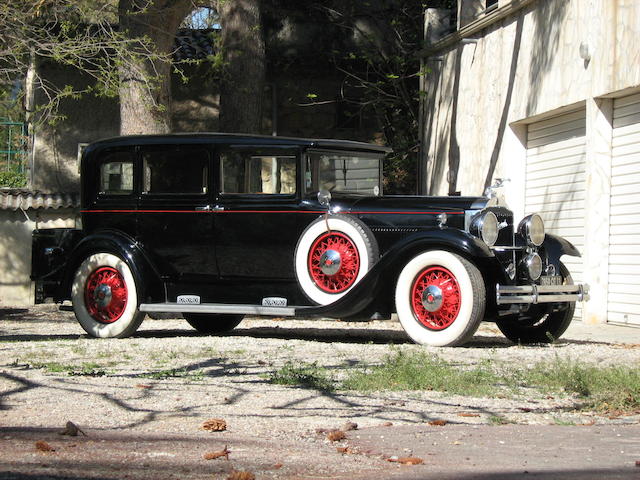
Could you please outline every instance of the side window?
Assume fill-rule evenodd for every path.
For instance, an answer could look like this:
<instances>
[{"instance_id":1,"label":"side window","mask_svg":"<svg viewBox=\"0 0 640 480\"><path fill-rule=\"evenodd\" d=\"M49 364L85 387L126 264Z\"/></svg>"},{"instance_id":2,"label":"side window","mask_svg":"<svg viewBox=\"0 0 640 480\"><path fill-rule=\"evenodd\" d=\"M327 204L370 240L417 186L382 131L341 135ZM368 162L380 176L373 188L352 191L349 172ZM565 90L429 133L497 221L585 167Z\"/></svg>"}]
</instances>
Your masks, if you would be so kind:
<instances>
[{"instance_id":1,"label":"side window","mask_svg":"<svg viewBox=\"0 0 640 480\"><path fill-rule=\"evenodd\" d=\"M144 177L143 186L143 193L148 194L206 194L208 187L208 163L209 155L206 150L189 148L166 147L161 150L145 151L142 156Z\"/></svg>"},{"instance_id":2,"label":"side window","mask_svg":"<svg viewBox=\"0 0 640 480\"><path fill-rule=\"evenodd\" d=\"M129 152L115 152L106 155L102 160L100 167L99 192L105 195L130 195L133 191L133 154Z\"/></svg>"},{"instance_id":3,"label":"side window","mask_svg":"<svg viewBox=\"0 0 640 480\"><path fill-rule=\"evenodd\" d=\"M226 152L221 155L221 164L222 194L243 194L288 195L296 193L296 156L253 155L248 152Z\"/></svg>"}]
</instances>

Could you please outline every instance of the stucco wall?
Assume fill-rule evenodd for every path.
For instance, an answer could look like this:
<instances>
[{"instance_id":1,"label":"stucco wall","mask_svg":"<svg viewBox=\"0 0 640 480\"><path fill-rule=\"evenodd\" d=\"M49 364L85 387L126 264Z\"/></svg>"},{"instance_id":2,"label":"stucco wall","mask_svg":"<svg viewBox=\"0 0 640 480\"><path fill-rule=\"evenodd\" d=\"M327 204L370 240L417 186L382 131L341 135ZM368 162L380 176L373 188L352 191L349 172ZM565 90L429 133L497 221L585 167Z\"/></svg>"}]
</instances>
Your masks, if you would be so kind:
<instances>
[{"instance_id":1,"label":"stucco wall","mask_svg":"<svg viewBox=\"0 0 640 480\"><path fill-rule=\"evenodd\" d=\"M521 206L522 184L518 181L524 164L523 129L519 124L572 105L583 104L589 99L640 86L640 3L634 0L538 0L467 39L431 53L426 61L432 72L427 80L426 115L426 133L428 164L427 189L432 194L445 194L449 191L460 191L464 194L481 194L491 178L507 176L514 180L507 189L507 195L517 207ZM580 57L580 46L583 42L589 46L591 60L587 62ZM510 2L500 1L501 8Z\"/></svg>"},{"instance_id":2,"label":"stucco wall","mask_svg":"<svg viewBox=\"0 0 640 480\"><path fill-rule=\"evenodd\" d=\"M63 208L55 210L37 210L29 209L25 211L17 210L0 210L0 306L26 306L33 305L34 299L34 291L33 284L29 278L31 271L31 235L33 230L37 228L74 228L77 222L78 214L72 210Z\"/></svg>"}]
</instances>

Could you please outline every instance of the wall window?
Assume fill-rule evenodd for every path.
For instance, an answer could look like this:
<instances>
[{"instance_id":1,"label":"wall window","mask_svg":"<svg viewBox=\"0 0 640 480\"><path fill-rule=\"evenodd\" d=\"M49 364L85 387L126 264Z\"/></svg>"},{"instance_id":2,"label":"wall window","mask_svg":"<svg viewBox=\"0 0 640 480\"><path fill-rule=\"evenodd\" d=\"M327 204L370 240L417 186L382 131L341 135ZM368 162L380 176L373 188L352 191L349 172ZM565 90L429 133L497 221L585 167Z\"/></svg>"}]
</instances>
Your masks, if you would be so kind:
<instances>
[{"instance_id":1,"label":"wall window","mask_svg":"<svg viewBox=\"0 0 640 480\"><path fill-rule=\"evenodd\" d=\"M221 165L222 193L229 194L264 194L268 195L283 194L296 194L296 156L251 155L250 153L226 152L221 155Z\"/></svg>"},{"instance_id":2,"label":"wall window","mask_svg":"<svg viewBox=\"0 0 640 480\"><path fill-rule=\"evenodd\" d=\"M206 194L208 187L208 167L209 155L206 150L174 147L165 148L161 150L147 151L143 153L144 176L143 193L150 194Z\"/></svg>"},{"instance_id":3,"label":"wall window","mask_svg":"<svg viewBox=\"0 0 640 480\"><path fill-rule=\"evenodd\" d=\"M133 155L128 152L117 152L106 155L100 167L100 185L99 190L101 194L112 195L127 195L133 193Z\"/></svg>"}]
</instances>

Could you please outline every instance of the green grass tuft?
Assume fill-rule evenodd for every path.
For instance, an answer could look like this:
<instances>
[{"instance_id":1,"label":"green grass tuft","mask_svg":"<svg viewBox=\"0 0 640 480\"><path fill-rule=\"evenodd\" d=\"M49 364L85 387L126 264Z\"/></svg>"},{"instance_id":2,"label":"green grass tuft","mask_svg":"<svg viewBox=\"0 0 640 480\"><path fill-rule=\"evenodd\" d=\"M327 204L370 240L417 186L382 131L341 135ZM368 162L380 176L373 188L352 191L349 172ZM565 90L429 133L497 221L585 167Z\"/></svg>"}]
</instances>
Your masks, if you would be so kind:
<instances>
[{"instance_id":1,"label":"green grass tuft","mask_svg":"<svg viewBox=\"0 0 640 480\"><path fill-rule=\"evenodd\" d=\"M333 380L329 375L326 369L318 366L317 363L304 363L299 365L295 365L291 362L287 362L284 366L270 374L268 378L271 383L282 385L292 385L324 391L332 391L336 388Z\"/></svg>"},{"instance_id":2,"label":"green grass tuft","mask_svg":"<svg viewBox=\"0 0 640 480\"><path fill-rule=\"evenodd\" d=\"M357 370L349 374L342 384L343 388L350 390L369 391L392 390L432 390L463 395L480 396L488 396L494 394L499 388L501 377L492 370L488 362L469 368L455 366L448 363L436 356L421 352L415 353L405 353L401 351L385 358L382 364L373 366L363 370Z\"/></svg>"}]
</instances>

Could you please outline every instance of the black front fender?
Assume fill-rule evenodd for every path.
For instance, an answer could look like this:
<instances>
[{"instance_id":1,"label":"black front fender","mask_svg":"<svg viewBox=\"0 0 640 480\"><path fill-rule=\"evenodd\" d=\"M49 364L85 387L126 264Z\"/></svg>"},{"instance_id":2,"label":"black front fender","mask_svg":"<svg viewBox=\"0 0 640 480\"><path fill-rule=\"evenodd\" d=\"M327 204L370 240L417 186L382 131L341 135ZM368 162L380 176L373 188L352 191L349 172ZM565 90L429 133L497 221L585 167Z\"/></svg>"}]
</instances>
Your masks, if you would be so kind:
<instances>
[{"instance_id":1,"label":"black front fender","mask_svg":"<svg viewBox=\"0 0 640 480\"><path fill-rule=\"evenodd\" d=\"M147 302L165 302L163 283L157 270L136 241L122 232L114 231L103 231L89 235L81 240L71 254L67 263L64 281L61 286L63 299L70 298L71 287L75 273L79 265L89 256L96 253L110 253L123 259L128 265L132 272L137 283L139 301L142 303Z\"/></svg>"},{"instance_id":2,"label":"black front fender","mask_svg":"<svg viewBox=\"0 0 640 480\"><path fill-rule=\"evenodd\" d=\"M549 262L557 266L559 265L560 259L563 255L575 256L580 257L581 255L577 248L567 240L561 237L551 234L546 234L545 239L542 246L546 252L547 256Z\"/></svg>"}]
</instances>

